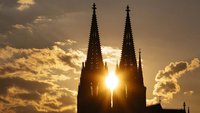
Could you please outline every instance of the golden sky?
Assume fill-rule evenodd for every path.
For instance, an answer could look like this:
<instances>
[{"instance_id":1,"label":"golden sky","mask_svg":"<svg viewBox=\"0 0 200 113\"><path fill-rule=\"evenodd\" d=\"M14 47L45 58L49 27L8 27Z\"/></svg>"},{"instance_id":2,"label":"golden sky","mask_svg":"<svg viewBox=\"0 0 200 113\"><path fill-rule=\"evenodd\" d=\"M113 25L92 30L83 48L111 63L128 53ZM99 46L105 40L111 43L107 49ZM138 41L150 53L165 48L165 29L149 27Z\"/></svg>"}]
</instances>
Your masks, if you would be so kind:
<instances>
[{"instance_id":1,"label":"golden sky","mask_svg":"<svg viewBox=\"0 0 200 113\"><path fill-rule=\"evenodd\" d=\"M196 0L150 0L117 0L113 1L109 0L102 0L100 1L94 0L10 0L0 0L0 94L0 111L15 113L25 113L28 111L35 113L51 112L60 113L74 113L76 110L76 93L80 75L81 62L85 61L87 50L92 12L91 5L95 2L97 6L97 18L104 61L108 62L110 71L115 69L116 62L120 60L123 33L125 24L125 18L126 14L125 10L127 3L131 10L130 14L135 45L136 53L138 57L138 49L141 48L142 52L144 81L147 88L147 101L149 104L157 102L157 97L162 96L162 106L169 108L181 108L184 100L191 109L191 113L200 113L198 107L200 103L200 92L199 88L200 84L200 70L199 65L200 54L199 50L200 46L200 21L199 8L200 1Z\"/></svg>"}]
</instances>

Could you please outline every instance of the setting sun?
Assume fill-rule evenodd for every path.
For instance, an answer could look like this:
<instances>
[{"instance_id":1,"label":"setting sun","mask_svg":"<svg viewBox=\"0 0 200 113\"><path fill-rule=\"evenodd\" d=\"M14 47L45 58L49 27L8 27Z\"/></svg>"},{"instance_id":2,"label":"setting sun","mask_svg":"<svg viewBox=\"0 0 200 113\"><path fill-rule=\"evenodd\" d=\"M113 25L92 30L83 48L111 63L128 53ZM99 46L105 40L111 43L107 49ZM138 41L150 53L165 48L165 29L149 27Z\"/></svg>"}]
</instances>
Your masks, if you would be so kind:
<instances>
[{"instance_id":1,"label":"setting sun","mask_svg":"<svg viewBox=\"0 0 200 113\"><path fill-rule=\"evenodd\" d=\"M118 87L118 81L119 83L117 76L116 78L115 72L110 72L108 76L106 78L106 85L112 92L115 88L116 90L117 85Z\"/></svg>"}]
</instances>

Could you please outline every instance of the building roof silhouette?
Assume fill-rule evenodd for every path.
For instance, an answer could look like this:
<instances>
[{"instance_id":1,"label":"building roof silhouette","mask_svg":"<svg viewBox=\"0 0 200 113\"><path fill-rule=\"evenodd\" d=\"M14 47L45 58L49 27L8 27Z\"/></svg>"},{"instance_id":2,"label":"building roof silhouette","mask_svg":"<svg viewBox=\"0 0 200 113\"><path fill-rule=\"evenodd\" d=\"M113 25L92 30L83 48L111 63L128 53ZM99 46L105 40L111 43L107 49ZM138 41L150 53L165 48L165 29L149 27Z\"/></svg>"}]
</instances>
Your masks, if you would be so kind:
<instances>
[{"instance_id":1,"label":"building roof silhouette","mask_svg":"<svg viewBox=\"0 0 200 113\"><path fill-rule=\"evenodd\" d=\"M187 112L183 109L166 109L162 108L161 104L159 103L153 105L147 106L146 113L185 113Z\"/></svg>"}]
</instances>

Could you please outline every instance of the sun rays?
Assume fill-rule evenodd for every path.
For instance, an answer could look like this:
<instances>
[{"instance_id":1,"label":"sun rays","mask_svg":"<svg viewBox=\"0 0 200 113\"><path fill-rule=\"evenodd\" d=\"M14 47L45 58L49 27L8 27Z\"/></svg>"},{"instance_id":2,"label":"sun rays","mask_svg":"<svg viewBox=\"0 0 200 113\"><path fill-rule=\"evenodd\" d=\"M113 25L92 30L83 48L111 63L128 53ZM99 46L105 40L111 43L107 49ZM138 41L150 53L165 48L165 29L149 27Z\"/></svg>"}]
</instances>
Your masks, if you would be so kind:
<instances>
[{"instance_id":1,"label":"sun rays","mask_svg":"<svg viewBox=\"0 0 200 113\"><path fill-rule=\"evenodd\" d=\"M105 80L106 86L110 91L111 93L111 107L113 107L113 92L117 87L119 84L119 80L116 75L114 71L113 71L109 72L109 73Z\"/></svg>"}]
</instances>

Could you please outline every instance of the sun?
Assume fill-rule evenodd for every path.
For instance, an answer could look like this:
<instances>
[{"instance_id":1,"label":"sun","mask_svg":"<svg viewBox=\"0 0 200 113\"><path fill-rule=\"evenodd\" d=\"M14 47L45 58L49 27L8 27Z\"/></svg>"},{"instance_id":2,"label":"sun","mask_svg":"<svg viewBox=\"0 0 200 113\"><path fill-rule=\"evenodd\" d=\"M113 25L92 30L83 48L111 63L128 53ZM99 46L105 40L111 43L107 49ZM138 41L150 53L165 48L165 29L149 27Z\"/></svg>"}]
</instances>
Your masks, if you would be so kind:
<instances>
[{"instance_id":1,"label":"sun","mask_svg":"<svg viewBox=\"0 0 200 113\"><path fill-rule=\"evenodd\" d=\"M112 91L117 88L119 81L116 75L115 76L115 72L110 72L106 78L106 86Z\"/></svg>"}]
</instances>

